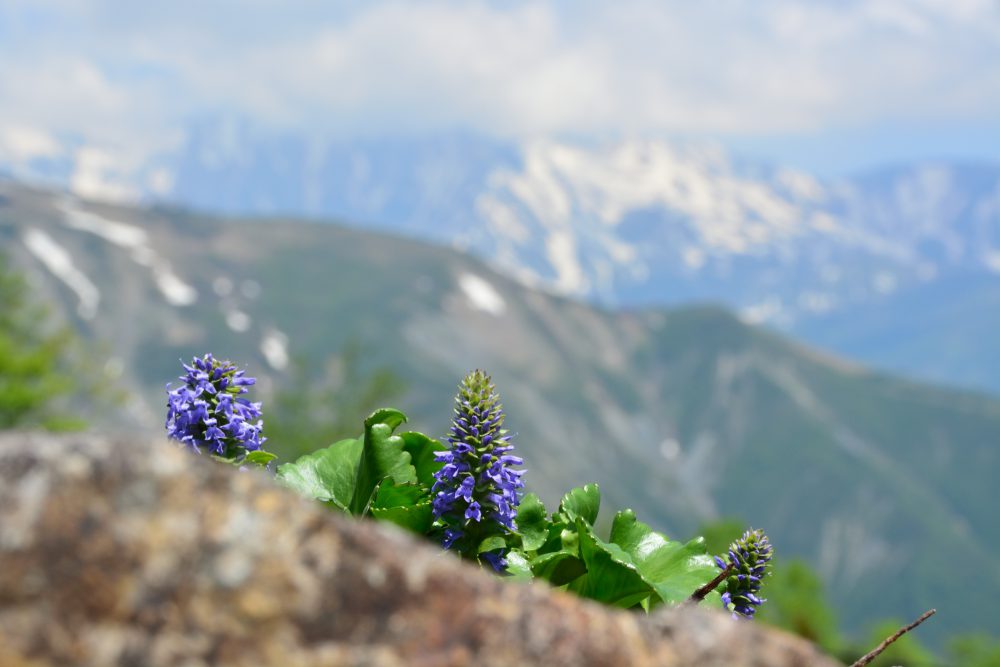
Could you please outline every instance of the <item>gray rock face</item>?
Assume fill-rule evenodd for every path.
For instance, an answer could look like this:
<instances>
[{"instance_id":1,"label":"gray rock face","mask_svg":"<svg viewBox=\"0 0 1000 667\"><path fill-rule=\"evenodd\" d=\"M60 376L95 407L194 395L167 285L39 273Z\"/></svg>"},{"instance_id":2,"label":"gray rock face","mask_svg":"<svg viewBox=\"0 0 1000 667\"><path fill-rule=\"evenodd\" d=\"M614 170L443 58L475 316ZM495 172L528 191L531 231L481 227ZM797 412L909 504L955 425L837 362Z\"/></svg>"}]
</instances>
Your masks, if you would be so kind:
<instances>
[{"instance_id":1,"label":"gray rock face","mask_svg":"<svg viewBox=\"0 0 1000 667\"><path fill-rule=\"evenodd\" d=\"M100 436L0 433L0 664L12 666L75 665L253 665L297 666L582 665L836 665L796 638L706 610L685 609L650 617L600 607L537 584L527 585L505 582L389 526L349 520L281 488L263 474L236 471L157 441Z\"/></svg>"}]
</instances>

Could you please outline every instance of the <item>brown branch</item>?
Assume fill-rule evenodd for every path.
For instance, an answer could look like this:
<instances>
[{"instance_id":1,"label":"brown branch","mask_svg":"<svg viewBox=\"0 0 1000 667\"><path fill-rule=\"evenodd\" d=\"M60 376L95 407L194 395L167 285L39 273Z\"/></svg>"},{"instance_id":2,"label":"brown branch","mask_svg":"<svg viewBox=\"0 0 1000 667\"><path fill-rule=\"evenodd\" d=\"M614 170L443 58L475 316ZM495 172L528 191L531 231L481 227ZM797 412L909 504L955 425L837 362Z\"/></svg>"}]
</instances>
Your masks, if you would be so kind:
<instances>
[{"instance_id":1,"label":"brown branch","mask_svg":"<svg viewBox=\"0 0 1000 667\"><path fill-rule=\"evenodd\" d=\"M721 571L714 579L697 589L689 598L687 602L691 604L696 604L703 600L707 594L713 590L728 577L734 567L730 563L726 568Z\"/></svg>"},{"instance_id":2,"label":"brown branch","mask_svg":"<svg viewBox=\"0 0 1000 667\"><path fill-rule=\"evenodd\" d=\"M930 609L923 614L915 621L899 629L892 635L887 638L873 650L860 658L850 666L852 667L863 667L869 664L893 643L906 633L912 630L936 613L936 609Z\"/></svg>"}]
</instances>

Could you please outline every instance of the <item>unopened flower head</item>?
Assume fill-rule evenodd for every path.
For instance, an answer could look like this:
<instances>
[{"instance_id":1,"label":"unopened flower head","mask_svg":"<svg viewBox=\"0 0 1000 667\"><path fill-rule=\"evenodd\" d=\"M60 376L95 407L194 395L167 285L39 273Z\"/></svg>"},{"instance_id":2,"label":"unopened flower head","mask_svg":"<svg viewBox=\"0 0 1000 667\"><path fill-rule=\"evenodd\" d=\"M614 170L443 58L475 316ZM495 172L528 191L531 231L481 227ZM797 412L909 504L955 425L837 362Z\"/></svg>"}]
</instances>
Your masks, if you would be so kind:
<instances>
[{"instance_id":1,"label":"unopened flower head","mask_svg":"<svg viewBox=\"0 0 1000 667\"><path fill-rule=\"evenodd\" d=\"M524 471L513 468L523 463L521 458L512 454L511 437L503 427L504 413L489 375L477 370L468 375L461 384L456 399L455 413L448 439L450 449L437 453L437 460L445 464L435 475L433 513L443 529L443 545L473 558L481 541L487 537L504 534L517 530L515 521ZM503 553L484 554L486 560L498 571L506 567Z\"/></svg>"},{"instance_id":2,"label":"unopened flower head","mask_svg":"<svg viewBox=\"0 0 1000 667\"><path fill-rule=\"evenodd\" d=\"M767 537L762 530L749 529L742 537L731 544L726 560L718 556L715 557L716 564L722 569L731 566L731 571L726 581L725 591L721 594L723 606L733 613L734 618L743 617L752 619L758 607L766 600L759 596L762 581L768 572L773 550Z\"/></svg>"},{"instance_id":3,"label":"unopened flower head","mask_svg":"<svg viewBox=\"0 0 1000 667\"><path fill-rule=\"evenodd\" d=\"M234 458L259 449L266 440L262 435L261 404L251 402L242 396L256 381L227 361L216 360L210 353L201 358L193 358L191 365L182 365L187 373L179 378L184 383L176 389L167 388L168 397L166 427L169 436L198 452L206 452L227 458Z\"/></svg>"}]
</instances>

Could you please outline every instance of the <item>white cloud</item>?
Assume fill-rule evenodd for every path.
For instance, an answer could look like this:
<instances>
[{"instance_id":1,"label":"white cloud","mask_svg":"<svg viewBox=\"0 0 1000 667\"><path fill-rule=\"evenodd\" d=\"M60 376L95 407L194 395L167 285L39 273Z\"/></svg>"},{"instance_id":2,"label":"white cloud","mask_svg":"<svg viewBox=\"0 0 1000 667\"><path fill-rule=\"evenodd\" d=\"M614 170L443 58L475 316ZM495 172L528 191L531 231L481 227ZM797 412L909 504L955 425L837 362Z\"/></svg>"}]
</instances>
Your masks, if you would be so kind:
<instances>
[{"instance_id":1,"label":"white cloud","mask_svg":"<svg viewBox=\"0 0 1000 667\"><path fill-rule=\"evenodd\" d=\"M880 122L1000 118L1000 7L990 0L868 0L862 1L722 0L700 3L651 1L534 3L382 2L331 6L306 1L233 3L123 3L105 2L13 2L0 11L0 130L30 126L61 136L69 135L135 162L178 140L178 130L192 117L226 111L262 123L323 134L402 133L461 126L495 134L596 133L749 134L832 129Z\"/></svg>"},{"instance_id":2,"label":"white cloud","mask_svg":"<svg viewBox=\"0 0 1000 667\"><path fill-rule=\"evenodd\" d=\"M28 125L19 126L14 125L0 127L0 155L5 155L19 161L25 161L40 158L53 158L61 155L62 150L57 140L44 130Z\"/></svg>"}]
</instances>

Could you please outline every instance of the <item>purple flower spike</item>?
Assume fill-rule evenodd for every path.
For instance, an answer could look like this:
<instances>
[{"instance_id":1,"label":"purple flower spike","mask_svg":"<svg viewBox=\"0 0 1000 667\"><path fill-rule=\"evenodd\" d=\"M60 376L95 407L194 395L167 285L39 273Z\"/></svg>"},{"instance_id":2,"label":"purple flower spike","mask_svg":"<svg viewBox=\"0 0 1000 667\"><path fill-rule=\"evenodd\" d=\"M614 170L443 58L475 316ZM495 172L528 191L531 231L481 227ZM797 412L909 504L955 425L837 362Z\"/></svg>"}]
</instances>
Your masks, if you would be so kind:
<instances>
[{"instance_id":1,"label":"purple flower spike","mask_svg":"<svg viewBox=\"0 0 1000 667\"><path fill-rule=\"evenodd\" d=\"M201 358L193 358L191 365L182 365L187 373L179 378L184 383L176 389L167 388L168 397L166 427L169 437L200 453L206 452L230 459L240 460L249 452L261 450L266 439L262 435L260 403L252 403L239 396L248 392L245 387L253 385L256 380L245 376L245 372L229 362L216 360L210 353Z\"/></svg>"},{"instance_id":2,"label":"purple flower spike","mask_svg":"<svg viewBox=\"0 0 1000 667\"><path fill-rule=\"evenodd\" d=\"M731 612L734 618L752 618L758 607L766 600L758 596L762 580L768 574L769 564L773 554L773 550L767 537L762 530L750 530L745 532L743 536L731 545L728 554L728 563L720 557L715 557L716 564L721 569L731 566L732 570L726 581L725 589L721 596L724 608Z\"/></svg>"},{"instance_id":3,"label":"purple flower spike","mask_svg":"<svg viewBox=\"0 0 1000 667\"><path fill-rule=\"evenodd\" d=\"M493 550L489 553L478 554L479 544L488 537L504 536L516 530L515 520L523 486L522 471L511 467L523 463L519 457L505 454L513 449L507 431L503 429L504 413L490 376L478 370L471 373L463 380L456 398L455 414L448 439L449 451L436 454L436 459L447 464L435 474L433 510L438 526L443 527L443 544L469 558L480 558L499 572L506 569L505 549Z\"/></svg>"}]
</instances>

